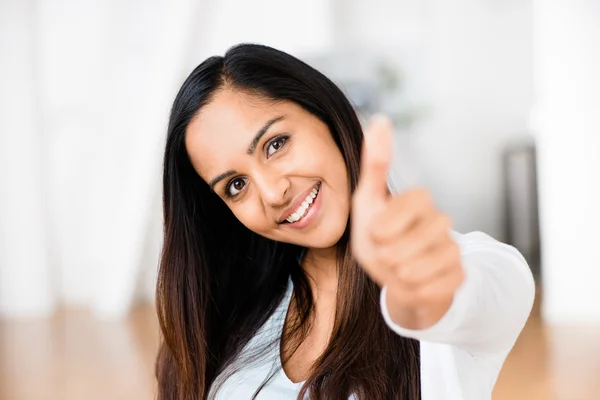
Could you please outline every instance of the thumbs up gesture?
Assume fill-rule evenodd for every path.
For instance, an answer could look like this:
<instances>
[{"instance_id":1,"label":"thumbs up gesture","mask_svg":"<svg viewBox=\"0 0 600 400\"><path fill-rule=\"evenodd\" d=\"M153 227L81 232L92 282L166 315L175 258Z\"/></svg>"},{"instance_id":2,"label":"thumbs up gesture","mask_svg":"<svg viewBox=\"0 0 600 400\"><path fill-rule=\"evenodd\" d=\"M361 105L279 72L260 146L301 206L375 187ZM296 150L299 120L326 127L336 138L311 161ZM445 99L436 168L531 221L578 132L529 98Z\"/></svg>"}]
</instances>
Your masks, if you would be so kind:
<instances>
[{"instance_id":1,"label":"thumbs up gesture","mask_svg":"<svg viewBox=\"0 0 600 400\"><path fill-rule=\"evenodd\" d=\"M362 268L378 285L387 287L386 301L389 314L394 322L407 329L424 329L433 325L442 318L451 305L454 294L464 280L459 248L450 235L451 220L447 215L437 210L428 192L421 188L412 189L398 195L389 194L387 183L387 176L391 161L393 142L393 128L389 119L379 115L370 123L365 132L366 142L363 149L359 182L352 199L351 229L353 254Z\"/></svg>"}]
</instances>

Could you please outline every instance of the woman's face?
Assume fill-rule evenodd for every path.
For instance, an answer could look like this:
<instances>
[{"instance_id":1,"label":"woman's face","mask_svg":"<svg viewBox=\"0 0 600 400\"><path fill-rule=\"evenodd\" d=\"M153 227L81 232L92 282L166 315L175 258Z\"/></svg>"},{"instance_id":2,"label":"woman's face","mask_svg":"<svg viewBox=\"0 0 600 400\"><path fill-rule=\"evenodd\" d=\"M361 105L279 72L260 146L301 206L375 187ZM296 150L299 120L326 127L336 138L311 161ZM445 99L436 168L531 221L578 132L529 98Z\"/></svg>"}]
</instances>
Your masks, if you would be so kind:
<instances>
[{"instance_id":1,"label":"woman's face","mask_svg":"<svg viewBox=\"0 0 600 400\"><path fill-rule=\"evenodd\" d=\"M187 128L185 144L195 169L245 226L260 235L278 241L291 243L310 248L321 249L334 246L342 236L348 220L350 205L350 192L347 170L342 155L331 136L328 127L317 118L292 102L277 102L230 89L224 89L215 94L213 100L200 111Z\"/></svg>"}]
</instances>

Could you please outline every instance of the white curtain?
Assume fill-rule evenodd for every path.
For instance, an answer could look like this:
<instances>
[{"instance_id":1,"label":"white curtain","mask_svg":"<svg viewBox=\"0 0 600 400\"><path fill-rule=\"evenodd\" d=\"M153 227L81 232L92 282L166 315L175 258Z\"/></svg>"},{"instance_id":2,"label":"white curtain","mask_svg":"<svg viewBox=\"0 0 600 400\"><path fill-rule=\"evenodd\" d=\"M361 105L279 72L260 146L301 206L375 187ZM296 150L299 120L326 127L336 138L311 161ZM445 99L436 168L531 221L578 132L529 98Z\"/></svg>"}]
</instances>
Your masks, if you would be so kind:
<instances>
[{"instance_id":1,"label":"white curtain","mask_svg":"<svg viewBox=\"0 0 600 400\"><path fill-rule=\"evenodd\" d=\"M296 53L321 51L330 45L332 39L328 1L313 0L283 7L276 1L112 0L16 0L0 2L0 207L0 316L48 315L59 305L90 307L102 316L123 316L139 296L151 297L160 247L161 225L161 162L169 108L178 88L192 68L208 55L222 53L228 46L241 41L263 42Z\"/></svg>"},{"instance_id":2,"label":"white curtain","mask_svg":"<svg viewBox=\"0 0 600 400\"><path fill-rule=\"evenodd\" d=\"M33 21L33 7L29 2L9 3L1 2L0 7L0 313L25 316L49 313L53 307L52 291L48 283L50 276L44 228L42 223L45 211L41 200L42 190L42 154L38 100L36 83L33 78L36 74L36 55L34 49L35 35L31 28Z\"/></svg>"},{"instance_id":3,"label":"white curtain","mask_svg":"<svg viewBox=\"0 0 600 400\"><path fill-rule=\"evenodd\" d=\"M188 62L195 19L201 8L193 1L87 1L15 1L1 4L3 89L0 93L2 134L2 234L0 311L6 315L37 315L51 313L56 305L89 306L101 314L118 316L126 312L134 300L142 271L155 271L160 238L160 183L160 160L170 102Z\"/></svg>"}]
</instances>

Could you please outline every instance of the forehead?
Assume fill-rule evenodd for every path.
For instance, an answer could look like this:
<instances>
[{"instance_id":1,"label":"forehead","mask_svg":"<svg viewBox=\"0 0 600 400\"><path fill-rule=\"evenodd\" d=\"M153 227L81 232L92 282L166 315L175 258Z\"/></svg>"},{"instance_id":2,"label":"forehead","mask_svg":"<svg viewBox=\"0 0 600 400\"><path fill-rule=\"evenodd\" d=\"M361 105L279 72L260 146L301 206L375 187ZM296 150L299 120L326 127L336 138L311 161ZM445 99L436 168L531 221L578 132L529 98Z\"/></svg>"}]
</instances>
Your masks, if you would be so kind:
<instances>
[{"instance_id":1,"label":"forehead","mask_svg":"<svg viewBox=\"0 0 600 400\"><path fill-rule=\"evenodd\" d=\"M196 169L204 179L210 178L204 175L209 172L216 173L215 169L225 165L231 165L231 161L245 154L248 146L256 134L264 125L269 120L276 117L285 116L285 123L292 123L306 117L306 112L294 103L282 101L274 101L238 91L226 89L217 92L210 103L203 107L189 125L186 131L185 143L188 152Z\"/></svg>"}]
</instances>

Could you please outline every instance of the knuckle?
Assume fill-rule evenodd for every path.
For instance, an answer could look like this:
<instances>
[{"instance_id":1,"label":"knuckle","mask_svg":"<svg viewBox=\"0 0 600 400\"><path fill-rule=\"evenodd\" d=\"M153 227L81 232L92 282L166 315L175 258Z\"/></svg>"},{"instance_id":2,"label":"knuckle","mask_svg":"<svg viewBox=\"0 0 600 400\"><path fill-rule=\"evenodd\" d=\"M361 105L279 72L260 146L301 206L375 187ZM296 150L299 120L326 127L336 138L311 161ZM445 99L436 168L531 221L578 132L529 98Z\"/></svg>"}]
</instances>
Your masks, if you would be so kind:
<instances>
[{"instance_id":1,"label":"knuckle","mask_svg":"<svg viewBox=\"0 0 600 400\"><path fill-rule=\"evenodd\" d=\"M388 202L388 206L390 210L394 213L401 211L408 199L401 195L397 195L392 197L391 197Z\"/></svg>"},{"instance_id":2,"label":"knuckle","mask_svg":"<svg viewBox=\"0 0 600 400\"><path fill-rule=\"evenodd\" d=\"M413 193L414 194L413 198L417 201L421 203L425 203L429 204L431 201L431 195L429 191L426 188L422 187L417 187Z\"/></svg>"},{"instance_id":3,"label":"knuckle","mask_svg":"<svg viewBox=\"0 0 600 400\"><path fill-rule=\"evenodd\" d=\"M415 186L410 192L413 197L418 197L424 195L424 194L426 191L426 189L422 186Z\"/></svg>"},{"instance_id":4,"label":"knuckle","mask_svg":"<svg viewBox=\"0 0 600 400\"><path fill-rule=\"evenodd\" d=\"M453 223L452 222L452 218L446 213L442 212L438 214L437 220L440 227L444 229L450 229Z\"/></svg>"},{"instance_id":5,"label":"knuckle","mask_svg":"<svg viewBox=\"0 0 600 400\"><path fill-rule=\"evenodd\" d=\"M377 219L373 219L368 225L368 229L370 238L376 242L380 242L384 240L387 236L387 231L385 225L381 224Z\"/></svg>"},{"instance_id":6,"label":"knuckle","mask_svg":"<svg viewBox=\"0 0 600 400\"><path fill-rule=\"evenodd\" d=\"M459 246L456 242L452 241L451 241L447 247L447 253L450 257L454 258L459 259L461 255L461 250Z\"/></svg>"},{"instance_id":7,"label":"knuckle","mask_svg":"<svg viewBox=\"0 0 600 400\"><path fill-rule=\"evenodd\" d=\"M421 189L417 189L411 193L411 197L410 195L407 200L410 205L413 206L418 206L423 205L426 201L426 199Z\"/></svg>"},{"instance_id":8,"label":"knuckle","mask_svg":"<svg viewBox=\"0 0 600 400\"><path fill-rule=\"evenodd\" d=\"M406 286L407 286L411 288L417 288L422 284L422 280L420 276L416 274L411 274L404 278L404 279Z\"/></svg>"},{"instance_id":9,"label":"knuckle","mask_svg":"<svg viewBox=\"0 0 600 400\"><path fill-rule=\"evenodd\" d=\"M418 280L416 276L410 268L406 266L402 266L397 269L397 274L398 278L406 288L414 288L418 282Z\"/></svg>"}]
</instances>

